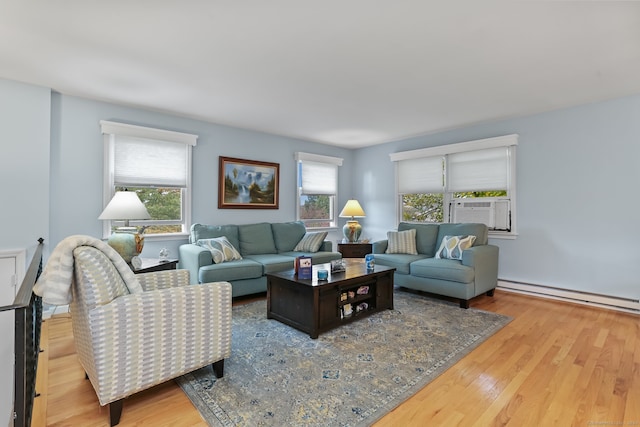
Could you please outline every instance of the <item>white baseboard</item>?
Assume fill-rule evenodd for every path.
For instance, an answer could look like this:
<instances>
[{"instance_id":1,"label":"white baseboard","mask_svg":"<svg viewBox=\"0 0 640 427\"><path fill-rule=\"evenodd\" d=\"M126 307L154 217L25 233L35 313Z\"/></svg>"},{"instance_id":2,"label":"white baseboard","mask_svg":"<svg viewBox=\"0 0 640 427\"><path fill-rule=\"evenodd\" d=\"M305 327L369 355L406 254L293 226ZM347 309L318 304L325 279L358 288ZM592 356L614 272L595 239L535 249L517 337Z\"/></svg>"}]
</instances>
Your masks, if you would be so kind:
<instances>
[{"instance_id":1,"label":"white baseboard","mask_svg":"<svg viewBox=\"0 0 640 427\"><path fill-rule=\"evenodd\" d=\"M571 302L579 304L604 308L637 314L640 314L640 301L638 300L616 297L551 287L547 286L517 282L498 280L498 288L502 290L536 296L546 298Z\"/></svg>"}]
</instances>

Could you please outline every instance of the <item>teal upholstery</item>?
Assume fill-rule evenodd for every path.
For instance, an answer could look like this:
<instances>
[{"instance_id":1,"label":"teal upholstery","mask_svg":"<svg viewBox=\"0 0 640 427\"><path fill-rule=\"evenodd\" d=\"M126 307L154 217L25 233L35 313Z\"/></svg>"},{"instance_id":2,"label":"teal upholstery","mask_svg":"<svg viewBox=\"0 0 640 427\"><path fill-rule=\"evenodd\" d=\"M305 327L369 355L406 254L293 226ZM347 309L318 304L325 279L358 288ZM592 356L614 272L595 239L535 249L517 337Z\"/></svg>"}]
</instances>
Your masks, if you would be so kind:
<instances>
[{"instance_id":1,"label":"teal upholstery","mask_svg":"<svg viewBox=\"0 0 640 427\"><path fill-rule=\"evenodd\" d=\"M234 225L214 226L198 224L193 224L191 228L190 239L190 243L195 243L199 240L225 236L234 247L239 250L240 246L238 226Z\"/></svg>"},{"instance_id":2,"label":"teal upholstery","mask_svg":"<svg viewBox=\"0 0 640 427\"><path fill-rule=\"evenodd\" d=\"M398 231L405 231L411 229L416 229L416 248L419 254L422 254L428 256L434 256L435 253L439 245L438 234L439 228L438 224L414 224L401 222L398 227Z\"/></svg>"},{"instance_id":3,"label":"teal upholstery","mask_svg":"<svg viewBox=\"0 0 640 427\"><path fill-rule=\"evenodd\" d=\"M230 261L224 263L207 265L199 269L199 276L198 278L200 283L205 283L213 281L222 281L221 277L225 277L224 281L235 281L245 279L260 278L263 274L263 268L262 264L246 258L245 259Z\"/></svg>"},{"instance_id":4,"label":"teal upholstery","mask_svg":"<svg viewBox=\"0 0 640 427\"><path fill-rule=\"evenodd\" d=\"M239 248L242 256L257 254L262 254L277 253L274 239L272 231L271 224L267 223L256 223L258 224L239 225L238 227L240 244Z\"/></svg>"},{"instance_id":5,"label":"teal upholstery","mask_svg":"<svg viewBox=\"0 0 640 427\"><path fill-rule=\"evenodd\" d=\"M293 269L295 258L302 255L310 256L314 265L341 258L341 253L332 251L332 242L324 241L317 253L294 251L295 247L305 234L306 230L302 222L271 223L262 222L253 224L216 226L212 225L193 224L190 233L190 243L179 246L179 268L190 270L190 279L192 284L220 281L228 281L232 286L232 296L234 297L266 291L266 274ZM196 244L197 240L214 238L226 236L229 241L240 253L243 259L228 261L218 264L214 263L211 252L207 249Z\"/></svg>"},{"instance_id":6,"label":"teal upholstery","mask_svg":"<svg viewBox=\"0 0 640 427\"><path fill-rule=\"evenodd\" d=\"M394 279L396 285L418 290L460 299L460 307L468 308L470 299L484 293L491 295L497 284L499 247L488 244L488 230L485 224L466 223L450 224L416 224L403 222L398 225L398 231L416 229L416 248L419 255L399 254L386 254L388 242L383 240L372 243L376 264L383 265L396 268ZM447 236L474 235L476 239L472 247L462 251L462 260L452 259L436 259L434 256L443 239Z\"/></svg>"},{"instance_id":7,"label":"teal upholstery","mask_svg":"<svg viewBox=\"0 0 640 427\"><path fill-rule=\"evenodd\" d=\"M279 223L272 223L271 225L273 236L277 251L280 253L293 251L298 242L303 238L306 232L305 224L300 221L295 222Z\"/></svg>"}]
</instances>

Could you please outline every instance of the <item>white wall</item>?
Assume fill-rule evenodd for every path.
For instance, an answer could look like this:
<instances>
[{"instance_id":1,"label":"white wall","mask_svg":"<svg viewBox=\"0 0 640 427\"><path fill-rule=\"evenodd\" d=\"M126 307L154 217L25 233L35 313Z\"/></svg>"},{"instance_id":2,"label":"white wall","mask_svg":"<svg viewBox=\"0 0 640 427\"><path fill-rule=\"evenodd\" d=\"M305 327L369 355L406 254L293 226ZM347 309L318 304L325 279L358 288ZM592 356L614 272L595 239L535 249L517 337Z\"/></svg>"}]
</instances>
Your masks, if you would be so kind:
<instances>
[{"instance_id":1,"label":"white wall","mask_svg":"<svg viewBox=\"0 0 640 427\"><path fill-rule=\"evenodd\" d=\"M376 239L386 238L386 232L397 226L393 164L389 159L389 153L517 133L520 137L517 152L517 205L518 237L514 240L490 240L500 247L499 278L505 280L536 284L640 300L640 263L638 215L640 204L637 186L640 182L640 95L487 124L395 142L357 150L353 180L368 217L361 221L365 231Z\"/></svg>"},{"instance_id":2,"label":"white wall","mask_svg":"<svg viewBox=\"0 0 640 427\"><path fill-rule=\"evenodd\" d=\"M43 88L0 79L0 181L2 185L0 217L2 228L0 235L0 249L26 249L28 263L37 245L39 236L48 239L49 221L49 140L50 116L50 89ZM0 335L2 339L0 346L0 426L13 424L14 319L13 312L0 313ZM8 287L0 286L2 290Z\"/></svg>"}]
</instances>

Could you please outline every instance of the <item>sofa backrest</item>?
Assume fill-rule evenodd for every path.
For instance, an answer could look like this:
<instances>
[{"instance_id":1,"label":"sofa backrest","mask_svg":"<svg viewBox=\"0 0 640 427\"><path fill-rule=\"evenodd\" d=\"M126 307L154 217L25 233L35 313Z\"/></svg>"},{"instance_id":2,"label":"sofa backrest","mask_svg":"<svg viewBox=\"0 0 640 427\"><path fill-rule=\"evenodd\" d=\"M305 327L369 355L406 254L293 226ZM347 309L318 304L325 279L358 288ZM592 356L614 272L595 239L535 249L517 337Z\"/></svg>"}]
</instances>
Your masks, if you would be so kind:
<instances>
[{"instance_id":1,"label":"sofa backrest","mask_svg":"<svg viewBox=\"0 0 640 427\"><path fill-rule=\"evenodd\" d=\"M476 239L473 246L488 245L488 229L485 224L477 223L441 223L439 227L436 250L439 246L444 236L449 235L449 236L468 235L475 235Z\"/></svg>"},{"instance_id":2,"label":"sofa backrest","mask_svg":"<svg viewBox=\"0 0 640 427\"><path fill-rule=\"evenodd\" d=\"M271 224L266 222L264 223L249 224L243 225L238 225L239 249L240 253L244 256L248 255L263 254L275 254L277 251L272 231Z\"/></svg>"},{"instance_id":3,"label":"sofa backrest","mask_svg":"<svg viewBox=\"0 0 640 427\"><path fill-rule=\"evenodd\" d=\"M416 248L418 253L433 257L438 249L444 236L475 235L476 239L473 246L485 245L488 244L488 229L485 224L477 223L423 223L425 224L401 222L398 227L398 231L403 231L411 229L416 229Z\"/></svg>"},{"instance_id":4,"label":"sofa backrest","mask_svg":"<svg viewBox=\"0 0 640 427\"><path fill-rule=\"evenodd\" d=\"M300 221L294 221L296 222L276 223L272 223L271 226L274 240L278 253L293 251L295 247L306 234L306 229L304 223Z\"/></svg>"},{"instance_id":5,"label":"sofa backrest","mask_svg":"<svg viewBox=\"0 0 640 427\"><path fill-rule=\"evenodd\" d=\"M401 222L398 227L398 231L403 231L411 229L416 229L416 248L418 253L433 257L438 247L436 243L438 236L439 228L439 224L433 223L426 223L422 224L414 223Z\"/></svg>"},{"instance_id":6,"label":"sofa backrest","mask_svg":"<svg viewBox=\"0 0 640 427\"><path fill-rule=\"evenodd\" d=\"M196 223L191 226L190 239L189 237L190 243L196 244L199 239L208 239L220 237L226 237L236 250L240 248L238 225L227 225L217 226L198 224Z\"/></svg>"}]
</instances>

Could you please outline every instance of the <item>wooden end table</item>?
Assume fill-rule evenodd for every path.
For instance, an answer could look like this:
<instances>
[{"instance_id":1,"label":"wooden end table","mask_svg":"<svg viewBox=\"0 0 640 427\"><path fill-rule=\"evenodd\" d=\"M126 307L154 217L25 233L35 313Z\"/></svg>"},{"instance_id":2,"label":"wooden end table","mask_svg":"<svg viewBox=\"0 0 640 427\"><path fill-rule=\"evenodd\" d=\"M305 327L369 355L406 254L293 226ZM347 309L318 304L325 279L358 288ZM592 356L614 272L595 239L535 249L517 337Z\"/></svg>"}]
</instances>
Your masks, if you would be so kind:
<instances>
[{"instance_id":1,"label":"wooden end table","mask_svg":"<svg viewBox=\"0 0 640 427\"><path fill-rule=\"evenodd\" d=\"M338 251L342 254L343 258L364 258L368 254L372 253L372 243L338 243L337 246Z\"/></svg>"},{"instance_id":2,"label":"wooden end table","mask_svg":"<svg viewBox=\"0 0 640 427\"><path fill-rule=\"evenodd\" d=\"M346 271L332 274L330 264L314 265L312 279L298 279L293 270L277 273L267 274L267 318L274 319L307 333L314 339L321 333L334 328L357 320L386 309L393 309L394 268L380 265L376 265L373 271L367 271L364 259L345 259ZM328 280L318 281L317 276L317 269L329 270Z\"/></svg>"},{"instance_id":3,"label":"wooden end table","mask_svg":"<svg viewBox=\"0 0 640 427\"><path fill-rule=\"evenodd\" d=\"M173 270L177 268L178 259L161 260L158 258L141 258L142 266L138 269L132 268L133 272L136 274L167 270Z\"/></svg>"}]
</instances>

